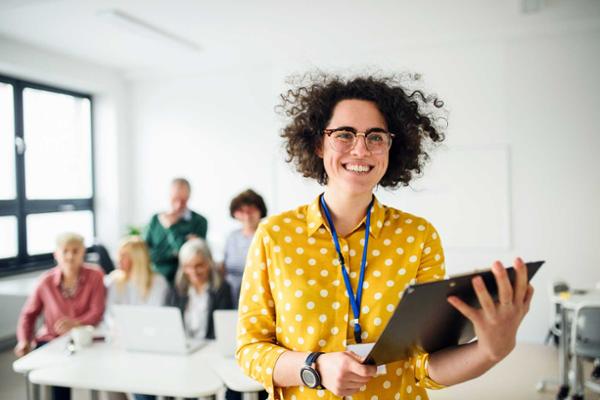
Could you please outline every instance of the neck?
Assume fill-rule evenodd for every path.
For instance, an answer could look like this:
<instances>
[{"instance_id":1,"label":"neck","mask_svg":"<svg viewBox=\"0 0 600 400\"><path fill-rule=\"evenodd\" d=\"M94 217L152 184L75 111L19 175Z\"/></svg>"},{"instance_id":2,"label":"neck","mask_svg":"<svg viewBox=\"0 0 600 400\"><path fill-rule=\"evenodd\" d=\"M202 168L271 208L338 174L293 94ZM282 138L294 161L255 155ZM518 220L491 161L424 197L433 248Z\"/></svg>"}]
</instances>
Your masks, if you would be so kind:
<instances>
[{"instance_id":1,"label":"neck","mask_svg":"<svg viewBox=\"0 0 600 400\"><path fill-rule=\"evenodd\" d=\"M345 236L350 233L355 226L365 217L368 206L372 199L372 193L366 193L359 195L348 195L335 191L328 187L325 191L324 198L337 232L341 236Z\"/></svg>"},{"instance_id":2,"label":"neck","mask_svg":"<svg viewBox=\"0 0 600 400\"><path fill-rule=\"evenodd\" d=\"M242 231L243 235L249 237L249 236L253 236L257 229L257 226L251 225L252 224L248 224L244 223L242 227Z\"/></svg>"},{"instance_id":3,"label":"neck","mask_svg":"<svg viewBox=\"0 0 600 400\"><path fill-rule=\"evenodd\" d=\"M63 268L62 270L63 278L64 282L68 284L71 283L75 282L78 276L78 270L73 270L69 268Z\"/></svg>"},{"instance_id":4,"label":"neck","mask_svg":"<svg viewBox=\"0 0 600 400\"><path fill-rule=\"evenodd\" d=\"M202 281L196 281L196 282L192 284L196 293L201 293L206 285L206 282Z\"/></svg>"}]
</instances>

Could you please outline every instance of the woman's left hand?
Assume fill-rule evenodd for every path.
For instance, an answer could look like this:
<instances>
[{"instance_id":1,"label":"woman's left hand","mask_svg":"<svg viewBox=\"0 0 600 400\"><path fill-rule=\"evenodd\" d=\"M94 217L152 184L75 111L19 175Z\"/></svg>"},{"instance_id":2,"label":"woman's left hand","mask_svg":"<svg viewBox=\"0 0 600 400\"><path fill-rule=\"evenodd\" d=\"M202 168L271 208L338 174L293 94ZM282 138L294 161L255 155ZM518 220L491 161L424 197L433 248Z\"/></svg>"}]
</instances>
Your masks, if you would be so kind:
<instances>
[{"instance_id":1,"label":"woman's left hand","mask_svg":"<svg viewBox=\"0 0 600 400\"><path fill-rule=\"evenodd\" d=\"M480 276L473 278L472 283L481 307L477 308L471 307L455 296L450 296L447 301L473 323L476 335L478 339L477 344L478 351L491 362L496 363L508 355L515 346L517 329L529 309L533 293L533 287L528 283L527 270L521 258L517 258L514 262L516 273L514 288L510 283L506 270L498 260L493 264L492 269L498 288L498 303L494 302L487 289L483 280Z\"/></svg>"}]
</instances>

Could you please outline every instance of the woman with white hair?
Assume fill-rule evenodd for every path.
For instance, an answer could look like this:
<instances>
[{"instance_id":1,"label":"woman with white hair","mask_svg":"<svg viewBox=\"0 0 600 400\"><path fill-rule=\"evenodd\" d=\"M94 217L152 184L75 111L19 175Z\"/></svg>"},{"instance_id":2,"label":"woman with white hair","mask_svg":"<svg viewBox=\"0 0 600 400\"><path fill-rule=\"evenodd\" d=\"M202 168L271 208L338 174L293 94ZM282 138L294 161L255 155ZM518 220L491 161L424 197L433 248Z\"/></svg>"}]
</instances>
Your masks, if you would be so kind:
<instances>
[{"instance_id":1,"label":"woman with white hair","mask_svg":"<svg viewBox=\"0 0 600 400\"><path fill-rule=\"evenodd\" d=\"M178 307L182 313L186 334L189 338L200 339L215 339L213 316L213 311L219 309L234 309L230 285L227 281L223 280L217 269L209 248L206 242L199 238L191 238L180 248L178 257L179 265L175 275L175 283L168 294L167 305ZM241 393L226 390L226 400L234 400L241 399ZM137 394L133 397L137 400L154 400L156 396Z\"/></svg>"},{"instance_id":2,"label":"woman with white hair","mask_svg":"<svg viewBox=\"0 0 600 400\"><path fill-rule=\"evenodd\" d=\"M96 325L101 321L105 306L105 289L103 283L103 270L97 265L84 263L85 246L83 237L75 233L63 233L58 236L54 256L57 265L41 275L36 287L23 306L17 327L17 334L18 342L15 348L15 354L20 357L58 337L67 333L73 328L83 325ZM70 400L71 396L70 388L64 387L52 387L52 400ZM44 322L36 333L36 322L41 314Z\"/></svg>"},{"instance_id":3,"label":"woman with white hair","mask_svg":"<svg viewBox=\"0 0 600 400\"><path fill-rule=\"evenodd\" d=\"M186 242L179 251L179 266L175 276L175 284L168 297L167 303L180 309L182 313L186 334L191 338L204 338L211 339L215 337L212 311L219 309L234 309L230 286L218 273L209 248L205 241L196 237Z\"/></svg>"}]
</instances>

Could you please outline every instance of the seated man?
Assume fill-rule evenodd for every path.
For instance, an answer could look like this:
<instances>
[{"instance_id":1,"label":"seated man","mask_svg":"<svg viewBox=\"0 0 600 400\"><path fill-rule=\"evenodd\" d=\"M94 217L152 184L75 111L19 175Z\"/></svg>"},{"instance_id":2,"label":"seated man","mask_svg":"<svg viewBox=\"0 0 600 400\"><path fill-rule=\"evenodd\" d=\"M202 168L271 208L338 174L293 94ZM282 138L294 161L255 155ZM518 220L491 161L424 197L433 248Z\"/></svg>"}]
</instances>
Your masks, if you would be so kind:
<instances>
[{"instance_id":1,"label":"seated man","mask_svg":"<svg viewBox=\"0 0 600 400\"><path fill-rule=\"evenodd\" d=\"M184 178L177 178L172 181L170 197L171 209L170 211L154 215L147 228L144 238L149 248L152 261L156 270L164 276L172 286L178 265L178 252L182 245L188 240L195 237L205 239L207 231L207 220L201 215L188 209L187 205L191 191L190 183Z\"/></svg>"},{"instance_id":2,"label":"seated man","mask_svg":"<svg viewBox=\"0 0 600 400\"><path fill-rule=\"evenodd\" d=\"M80 325L97 325L102 319L105 306L105 288L103 282L103 272L99 266L83 263L85 250L83 238L79 234L69 233L64 233L57 238L57 248L53 255L58 265L42 275L36 288L23 307L17 326L17 336L18 342L15 348L15 354L20 357L26 354L32 349L40 346ZM53 392L53 399L70 399L70 389L54 387ZM34 329L37 318L42 312L44 321L43 325L34 338Z\"/></svg>"}]
</instances>

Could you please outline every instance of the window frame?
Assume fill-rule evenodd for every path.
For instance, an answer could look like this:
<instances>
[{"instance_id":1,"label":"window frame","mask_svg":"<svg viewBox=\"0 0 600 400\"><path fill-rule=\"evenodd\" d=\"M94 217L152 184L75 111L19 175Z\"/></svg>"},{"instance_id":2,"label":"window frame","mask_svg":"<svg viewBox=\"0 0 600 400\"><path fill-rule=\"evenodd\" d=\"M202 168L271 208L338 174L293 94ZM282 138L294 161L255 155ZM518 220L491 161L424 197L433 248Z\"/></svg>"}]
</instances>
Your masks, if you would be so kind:
<instances>
[{"instance_id":1,"label":"window frame","mask_svg":"<svg viewBox=\"0 0 600 400\"><path fill-rule=\"evenodd\" d=\"M18 248L16 257L0 258L0 277L24 273L47 268L54 265L52 253L29 255L27 251L27 228L26 224L27 216L33 214L72 211L92 211L92 229L95 238L97 231L95 206L96 186L94 118L94 105L93 96L88 93L84 93L27 80L18 79L0 74L0 82L12 85L13 89L14 135L15 142L19 137L23 141L24 135L23 90L28 88L88 99L90 103L90 115L91 175L92 193L90 198L67 198L47 200L40 199L30 200L26 198L25 161L25 150L21 155L17 150L17 145L14 146L15 177L16 193L15 199L9 200L0 200L0 216L13 216L17 218L17 238Z\"/></svg>"}]
</instances>

